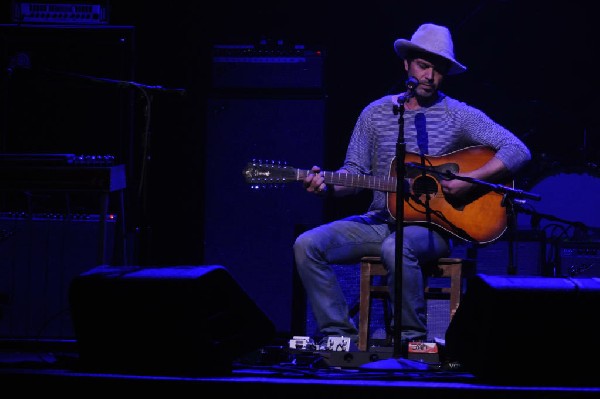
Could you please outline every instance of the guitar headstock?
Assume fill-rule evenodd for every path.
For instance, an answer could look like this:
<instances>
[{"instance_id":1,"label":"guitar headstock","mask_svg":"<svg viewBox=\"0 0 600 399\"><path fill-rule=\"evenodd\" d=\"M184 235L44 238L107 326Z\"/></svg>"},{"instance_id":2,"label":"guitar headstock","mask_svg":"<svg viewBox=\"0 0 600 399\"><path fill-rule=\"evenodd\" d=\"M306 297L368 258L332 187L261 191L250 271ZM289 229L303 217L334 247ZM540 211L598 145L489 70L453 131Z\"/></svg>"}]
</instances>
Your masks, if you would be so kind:
<instances>
[{"instance_id":1,"label":"guitar headstock","mask_svg":"<svg viewBox=\"0 0 600 399\"><path fill-rule=\"evenodd\" d=\"M269 162L253 161L247 163L246 167L243 170L243 174L247 183L251 184L255 189L268 187L267 186L276 187L289 182L297 180L296 175L297 177L296 169L290 166L274 161Z\"/></svg>"}]
</instances>

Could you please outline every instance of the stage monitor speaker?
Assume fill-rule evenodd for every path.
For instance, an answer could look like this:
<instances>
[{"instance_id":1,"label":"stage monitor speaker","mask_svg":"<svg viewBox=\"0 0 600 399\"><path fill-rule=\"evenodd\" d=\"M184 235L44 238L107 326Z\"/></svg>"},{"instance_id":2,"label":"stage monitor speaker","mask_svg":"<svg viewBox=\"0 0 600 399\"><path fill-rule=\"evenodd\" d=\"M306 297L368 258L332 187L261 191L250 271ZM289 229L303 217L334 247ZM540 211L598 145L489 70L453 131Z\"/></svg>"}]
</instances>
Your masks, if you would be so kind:
<instances>
[{"instance_id":1,"label":"stage monitor speaker","mask_svg":"<svg viewBox=\"0 0 600 399\"><path fill-rule=\"evenodd\" d=\"M598 333L597 321L594 316L600 303L600 280L591 278L561 278L528 276L516 277L479 274L470 279L463 299L446 333L446 353L450 361L460 363L464 369L485 380L496 383L541 384L569 384L583 385L597 382L597 370L589 365L599 358L599 346L595 340Z\"/></svg>"},{"instance_id":2,"label":"stage monitor speaker","mask_svg":"<svg viewBox=\"0 0 600 399\"><path fill-rule=\"evenodd\" d=\"M85 370L142 374L217 375L230 373L234 361L268 343L274 338L275 330L273 323L250 299L222 265L204 266L145 267L131 266L99 266L76 277L70 287L69 297L81 368Z\"/></svg>"}]
</instances>

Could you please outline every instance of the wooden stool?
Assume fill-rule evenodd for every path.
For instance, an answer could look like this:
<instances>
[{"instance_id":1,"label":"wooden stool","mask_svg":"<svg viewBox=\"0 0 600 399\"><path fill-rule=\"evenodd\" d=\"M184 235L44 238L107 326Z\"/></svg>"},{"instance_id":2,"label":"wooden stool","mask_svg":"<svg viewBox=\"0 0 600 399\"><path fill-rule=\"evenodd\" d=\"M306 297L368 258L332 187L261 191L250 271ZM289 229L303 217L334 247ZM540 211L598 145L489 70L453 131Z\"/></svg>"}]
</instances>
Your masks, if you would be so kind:
<instances>
[{"instance_id":1,"label":"wooden stool","mask_svg":"<svg viewBox=\"0 0 600 399\"><path fill-rule=\"evenodd\" d=\"M373 278L377 276L383 277L387 276L387 271L382 263L381 258L377 256L364 256L360 262L359 327L358 349L362 351L367 350L369 335L369 317L372 298L377 297L389 302L389 289L385 280L379 283ZM459 258L440 258L436 263L424 270L425 282L425 298L444 296L449 298L449 305L450 319L453 317L460 303L462 291L462 272L463 260ZM429 277L444 277L450 279L450 286L437 288L429 285ZM386 332L389 338L391 332L390 324L391 318L388 313L384 313L386 320Z\"/></svg>"}]
</instances>

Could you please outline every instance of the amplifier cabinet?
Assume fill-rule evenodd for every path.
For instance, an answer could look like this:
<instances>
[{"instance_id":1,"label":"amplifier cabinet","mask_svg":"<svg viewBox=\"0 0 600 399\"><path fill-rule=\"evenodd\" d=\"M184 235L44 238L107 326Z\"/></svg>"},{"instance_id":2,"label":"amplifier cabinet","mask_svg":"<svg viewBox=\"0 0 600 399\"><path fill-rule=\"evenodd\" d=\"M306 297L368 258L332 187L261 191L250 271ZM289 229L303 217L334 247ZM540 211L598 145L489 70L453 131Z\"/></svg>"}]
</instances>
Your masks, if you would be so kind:
<instances>
[{"instance_id":1,"label":"amplifier cabinet","mask_svg":"<svg viewBox=\"0 0 600 399\"><path fill-rule=\"evenodd\" d=\"M97 265L98 237L100 226L98 218L90 217L84 220L68 220L46 217L35 217L24 219L0 217L0 337L13 339L30 338L73 338L74 334L69 310L67 293L71 280L81 273ZM111 254L114 242L115 222L107 220L106 225L107 238L106 247L107 254Z\"/></svg>"},{"instance_id":2,"label":"amplifier cabinet","mask_svg":"<svg viewBox=\"0 0 600 399\"><path fill-rule=\"evenodd\" d=\"M569 277L600 277L600 242L561 242L558 248L559 254L559 272L562 276Z\"/></svg>"},{"instance_id":3,"label":"amplifier cabinet","mask_svg":"<svg viewBox=\"0 0 600 399\"><path fill-rule=\"evenodd\" d=\"M478 245L471 247L467 245L458 245L454 248L451 256L475 261L476 268L475 272L490 275L498 275L509 274L509 266L512 264L515 269L513 274L520 275L551 275L546 264L546 255L547 241L543 231L531 230L518 230L515 235L515 240L511 243L506 234L501 237L495 242L483 245ZM513 258L511 260L510 245L513 245Z\"/></svg>"},{"instance_id":4,"label":"amplifier cabinet","mask_svg":"<svg viewBox=\"0 0 600 399\"><path fill-rule=\"evenodd\" d=\"M109 78L118 81L129 81L133 79L133 62L135 31L133 26L94 26L82 25L74 26L34 24L30 25L0 24L0 69L7 74L0 80L0 133L2 139L2 152L19 153L62 153L115 155L119 162L126 163L131 158L134 120L134 100L132 91L123 89L108 80L102 82L102 78Z\"/></svg>"},{"instance_id":5,"label":"amplifier cabinet","mask_svg":"<svg viewBox=\"0 0 600 399\"><path fill-rule=\"evenodd\" d=\"M323 71L324 57L320 51L306 49L301 45L291 48L281 48L281 46L227 45L215 45L213 49L212 66L212 85L214 89L283 89L287 91L291 89L300 89L321 90L324 84L323 79Z\"/></svg>"}]
</instances>

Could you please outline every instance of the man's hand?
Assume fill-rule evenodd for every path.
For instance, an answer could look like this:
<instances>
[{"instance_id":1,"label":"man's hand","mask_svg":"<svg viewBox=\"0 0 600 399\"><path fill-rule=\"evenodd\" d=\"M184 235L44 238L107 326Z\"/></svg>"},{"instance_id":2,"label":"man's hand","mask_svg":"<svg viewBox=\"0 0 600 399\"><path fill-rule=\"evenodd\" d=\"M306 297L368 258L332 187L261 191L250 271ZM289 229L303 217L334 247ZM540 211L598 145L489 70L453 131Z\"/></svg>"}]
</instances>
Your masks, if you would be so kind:
<instances>
[{"instance_id":1,"label":"man's hand","mask_svg":"<svg viewBox=\"0 0 600 399\"><path fill-rule=\"evenodd\" d=\"M308 193L314 193L318 195L323 195L327 192L328 188L324 181L324 178L321 173L321 168L317 166L312 166L311 171L303 181L303 184Z\"/></svg>"},{"instance_id":2,"label":"man's hand","mask_svg":"<svg viewBox=\"0 0 600 399\"><path fill-rule=\"evenodd\" d=\"M450 179L452 180L441 179L439 182L442 189L443 194L446 196L456 198L463 198L467 197L469 192L473 189L474 184L458 179Z\"/></svg>"}]
</instances>

